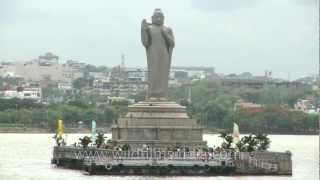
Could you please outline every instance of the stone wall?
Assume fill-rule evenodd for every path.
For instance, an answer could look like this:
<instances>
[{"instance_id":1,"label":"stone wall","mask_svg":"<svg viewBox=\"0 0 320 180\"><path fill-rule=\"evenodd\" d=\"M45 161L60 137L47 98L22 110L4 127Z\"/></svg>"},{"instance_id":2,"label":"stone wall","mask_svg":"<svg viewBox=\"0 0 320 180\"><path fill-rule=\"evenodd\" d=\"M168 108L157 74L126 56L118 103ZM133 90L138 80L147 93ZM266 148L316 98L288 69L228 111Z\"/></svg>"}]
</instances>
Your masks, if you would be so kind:
<instances>
[{"instance_id":1,"label":"stone wall","mask_svg":"<svg viewBox=\"0 0 320 180\"><path fill-rule=\"evenodd\" d=\"M128 107L128 112L126 116L119 118L117 123L112 128L112 141L119 145L129 144L131 148L141 148L146 145L159 148L164 150L175 146L194 148L200 148L206 145L206 142L202 140L202 136L203 128L199 126L195 120L189 118L184 107L174 102L166 101L150 102L152 101L143 101L145 102L140 102Z\"/></svg>"},{"instance_id":2,"label":"stone wall","mask_svg":"<svg viewBox=\"0 0 320 180\"><path fill-rule=\"evenodd\" d=\"M209 167L215 167L219 166L226 167L234 167L235 171L231 174L238 175L292 175L292 166L291 153L287 152L286 153L261 151L257 152L243 152L220 154L216 154L217 157L208 161L202 161L202 155L197 155L205 152L192 152L188 155L184 152L174 152L170 151L160 152L155 149L148 151L136 151L138 152L130 151L116 151L104 149L99 149L92 147L84 148L80 147L62 146L54 147L52 163L66 167L72 167L81 169L82 165L88 163L101 164L126 165L132 165L139 166L142 168L146 168L143 166L149 163L149 166L156 165L166 166L171 165L170 170L174 169L173 166L194 167L199 167L203 166L207 171ZM210 175L203 171L197 175ZM181 159L182 154L185 158ZM211 174L212 175L216 174L216 172Z\"/></svg>"},{"instance_id":3,"label":"stone wall","mask_svg":"<svg viewBox=\"0 0 320 180\"><path fill-rule=\"evenodd\" d=\"M256 151L258 152L241 152L236 154L235 160L235 164L237 167L237 172L240 173L245 173L252 172L252 173L256 172L269 174L271 173L283 175L292 175L292 163L291 154L292 153L288 152L283 153L281 152Z\"/></svg>"}]
</instances>

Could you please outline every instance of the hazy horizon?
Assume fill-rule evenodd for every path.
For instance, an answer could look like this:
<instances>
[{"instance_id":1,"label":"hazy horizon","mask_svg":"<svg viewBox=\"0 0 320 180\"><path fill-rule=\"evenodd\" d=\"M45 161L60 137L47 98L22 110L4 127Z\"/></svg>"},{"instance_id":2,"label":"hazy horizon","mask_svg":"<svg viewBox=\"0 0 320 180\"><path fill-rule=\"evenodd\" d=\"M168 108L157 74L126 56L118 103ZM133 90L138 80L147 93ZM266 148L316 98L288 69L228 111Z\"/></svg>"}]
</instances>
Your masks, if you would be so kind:
<instances>
[{"instance_id":1,"label":"hazy horizon","mask_svg":"<svg viewBox=\"0 0 320 180\"><path fill-rule=\"evenodd\" d=\"M71 59L86 63L111 67L121 63L121 54L125 54L126 58L125 64L130 67L146 66L145 51L140 41L140 24L142 19L146 17L149 22L154 8L161 8L165 16L165 25L172 28L176 39L176 46L173 53L173 66L211 66L215 68L216 72L225 74L246 72L250 72L255 75L263 75L266 70L273 71L273 76L291 80L318 73L319 45L319 0L313 0L244 0L240 1L234 0L224 1L212 0L142 1L137 2L125 0L113 1L70 1L2 0L0 6L0 61L28 61L42 55L46 52L51 52L59 56L61 62Z\"/></svg>"}]
</instances>

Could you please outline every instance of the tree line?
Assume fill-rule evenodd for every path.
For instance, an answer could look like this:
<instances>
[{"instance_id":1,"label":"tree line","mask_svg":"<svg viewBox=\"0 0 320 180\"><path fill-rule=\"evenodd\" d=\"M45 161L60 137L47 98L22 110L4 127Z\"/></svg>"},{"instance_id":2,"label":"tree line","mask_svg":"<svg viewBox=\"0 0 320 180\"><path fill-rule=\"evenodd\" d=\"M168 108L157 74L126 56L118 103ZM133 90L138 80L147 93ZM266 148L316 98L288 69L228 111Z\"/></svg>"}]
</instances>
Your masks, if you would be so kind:
<instances>
[{"instance_id":1,"label":"tree line","mask_svg":"<svg viewBox=\"0 0 320 180\"><path fill-rule=\"evenodd\" d=\"M236 87L225 85L219 81L209 80L195 82L192 84L185 84L179 87L174 87L169 89L169 98L187 107L188 115L210 131L231 130L235 121L239 125L241 132L258 133L313 133L317 131L318 123L318 115L312 115L299 111L292 110L297 99L310 96L317 97L316 92L312 91L312 87L306 86L292 87L269 85L258 88L247 86L238 86ZM80 120L85 125L90 126L91 120L96 120L98 126L109 126L119 118L121 114L126 114L128 102L114 102L110 104L105 101L106 97L95 95L82 94L76 91L72 99L66 97L64 101L58 103L42 104L36 103L31 100L9 99L0 99L0 123L11 124L31 124L35 126L46 127L54 129L57 118L62 118L67 126L75 126ZM239 99L263 105L263 111L254 113L241 109L235 111L234 105ZM144 100L145 92L141 92L137 94L129 97L139 101ZM49 87L45 92L49 97L52 93Z\"/></svg>"},{"instance_id":2,"label":"tree line","mask_svg":"<svg viewBox=\"0 0 320 180\"><path fill-rule=\"evenodd\" d=\"M304 112L294 110L294 105L299 98L317 97L316 91L315 93L309 85L299 86L286 86L266 85L261 88L246 86L232 86L224 85L219 81L200 81L191 85L187 84L177 88L170 88L170 97L181 104L186 106L189 116L198 121L198 123L213 131L224 129L230 130L233 126L234 122L238 123L241 130L250 133L257 133L261 132L266 133L315 133L318 129L318 115L314 114L308 114ZM256 103L262 105L263 111L253 113L244 109L235 109L234 104L240 99L249 102ZM191 102L187 100L190 99L189 95L191 90Z\"/></svg>"},{"instance_id":3,"label":"tree line","mask_svg":"<svg viewBox=\"0 0 320 180\"><path fill-rule=\"evenodd\" d=\"M98 125L105 126L109 126L116 120L117 120L120 114L126 112L126 105L122 104L100 105L93 105L86 102L80 101L71 101L67 103L61 103L46 105L37 103L31 100L11 99L0 99L0 122L2 125L7 124L19 125L31 127L43 128L47 128L54 132L56 127L56 123L57 119L63 119L66 126L73 127L78 126L78 122L82 122L85 127L90 127L92 119L96 121Z\"/></svg>"}]
</instances>

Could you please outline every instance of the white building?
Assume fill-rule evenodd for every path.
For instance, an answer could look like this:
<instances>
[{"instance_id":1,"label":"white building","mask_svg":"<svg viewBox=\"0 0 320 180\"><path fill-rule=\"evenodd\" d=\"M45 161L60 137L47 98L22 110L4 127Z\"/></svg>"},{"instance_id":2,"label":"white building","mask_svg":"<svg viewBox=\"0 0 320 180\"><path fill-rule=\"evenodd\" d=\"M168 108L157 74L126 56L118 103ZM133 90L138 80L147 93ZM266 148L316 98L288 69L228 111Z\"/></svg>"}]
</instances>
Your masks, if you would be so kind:
<instances>
[{"instance_id":1,"label":"white building","mask_svg":"<svg viewBox=\"0 0 320 180\"><path fill-rule=\"evenodd\" d=\"M30 99L38 101L41 101L42 95L42 93L41 88L29 88L17 87L19 88L6 90L1 91L1 97L7 99L15 98L24 99Z\"/></svg>"},{"instance_id":2,"label":"white building","mask_svg":"<svg viewBox=\"0 0 320 180\"><path fill-rule=\"evenodd\" d=\"M147 80L147 70L144 68L126 68L125 70L128 80L128 81L139 82L143 82Z\"/></svg>"},{"instance_id":3,"label":"white building","mask_svg":"<svg viewBox=\"0 0 320 180\"><path fill-rule=\"evenodd\" d=\"M73 86L72 87L72 82L59 82L58 85L58 89L64 91L72 90Z\"/></svg>"},{"instance_id":4,"label":"white building","mask_svg":"<svg viewBox=\"0 0 320 180\"><path fill-rule=\"evenodd\" d=\"M47 65L45 66L38 64L12 63L14 64L3 65L1 66L0 71L0 76L4 77L5 76L15 77L22 78L27 81L43 81L43 80L47 81L49 80L59 82L69 82L73 81L73 80L83 76L83 73L70 67L65 66L58 64Z\"/></svg>"},{"instance_id":5,"label":"white building","mask_svg":"<svg viewBox=\"0 0 320 180\"><path fill-rule=\"evenodd\" d=\"M64 65L66 66L76 70L81 70L85 68L87 66L85 65L87 64L83 63L73 60L67 60L66 64Z\"/></svg>"},{"instance_id":6,"label":"white building","mask_svg":"<svg viewBox=\"0 0 320 180\"><path fill-rule=\"evenodd\" d=\"M295 109L301 111L308 113L310 110L314 110L315 108L316 107L312 104L311 100L303 99L298 99L296 104L294 106Z\"/></svg>"},{"instance_id":7,"label":"white building","mask_svg":"<svg viewBox=\"0 0 320 180\"><path fill-rule=\"evenodd\" d=\"M95 79L93 82L93 87L99 89L111 89L110 80L108 76L107 78L103 79Z\"/></svg>"},{"instance_id":8,"label":"white building","mask_svg":"<svg viewBox=\"0 0 320 180\"><path fill-rule=\"evenodd\" d=\"M179 79L179 75L180 76L184 74L188 78L192 80L198 80L205 79L209 77L214 75L215 73L215 71L213 67L207 67L187 66L173 66L170 71L171 71L170 75L172 76L171 72L172 73L174 73L175 79Z\"/></svg>"}]
</instances>

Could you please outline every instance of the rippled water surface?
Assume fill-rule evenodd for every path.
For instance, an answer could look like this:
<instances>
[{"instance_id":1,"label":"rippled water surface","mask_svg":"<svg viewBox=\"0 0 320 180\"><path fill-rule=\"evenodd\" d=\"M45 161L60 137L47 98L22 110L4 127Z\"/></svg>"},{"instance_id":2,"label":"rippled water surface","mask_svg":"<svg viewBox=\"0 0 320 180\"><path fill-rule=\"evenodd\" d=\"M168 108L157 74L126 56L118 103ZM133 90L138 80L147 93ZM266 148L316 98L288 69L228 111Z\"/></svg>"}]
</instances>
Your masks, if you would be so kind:
<instances>
[{"instance_id":1,"label":"rippled water surface","mask_svg":"<svg viewBox=\"0 0 320 180\"><path fill-rule=\"evenodd\" d=\"M151 179L156 180L160 179L181 180L181 179L188 180L194 179L201 180L213 179L218 180L233 180L237 179L242 180L283 180L287 179L294 180L319 180L319 140L318 136L288 135L276 135L270 136L272 142L270 150L279 151L283 151L290 150L293 154L293 177L284 176L280 177L264 176L259 177L255 176L212 177L167 177L135 176L89 176L80 171L57 168L49 163L52 155L52 148L54 143L53 134L0 134L0 180L80 180L89 179L93 180L112 179L116 179L127 180L131 179L138 180L147 180ZM215 135L204 135L204 138L210 146L219 145L222 141ZM68 143L74 143L79 137L84 135L78 134L68 135ZM106 136L110 138L110 134Z\"/></svg>"}]
</instances>

